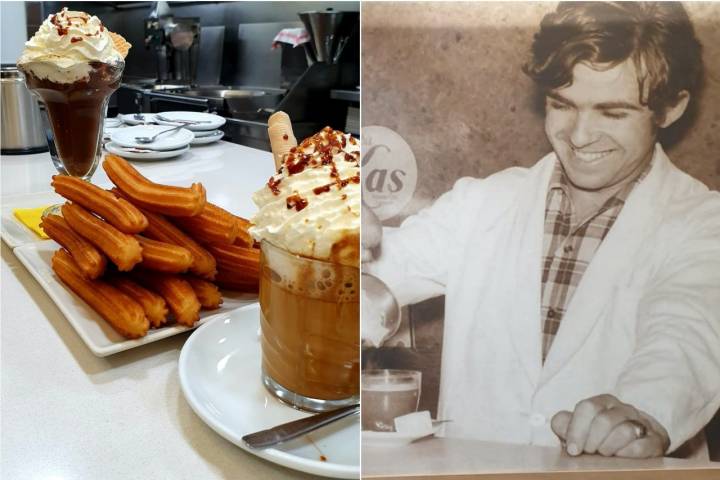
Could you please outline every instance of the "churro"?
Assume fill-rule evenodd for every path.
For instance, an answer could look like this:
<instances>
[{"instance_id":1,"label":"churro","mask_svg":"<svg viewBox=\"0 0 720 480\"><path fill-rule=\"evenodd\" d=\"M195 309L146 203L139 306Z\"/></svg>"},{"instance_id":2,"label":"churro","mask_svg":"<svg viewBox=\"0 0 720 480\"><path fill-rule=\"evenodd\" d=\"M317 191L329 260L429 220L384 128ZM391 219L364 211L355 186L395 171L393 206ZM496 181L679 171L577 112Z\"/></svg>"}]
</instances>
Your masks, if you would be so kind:
<instances>
[{"instance_id":1,"label":"churro","mask_svg":"<svg viewBox=\"0 0 720 480\"><path fill-rule=\"evenodd\" d=\"M219 268L214 282L221 287L228 290L232 290L247 293L258 293L259 289L259 283L258 279L252 279L240 272L232 270L227 270Z\"/></svg>"},{"instance_id":2,"label":"churro","mask_svg":"<svg viewBox=\"0 0 720 480\"><path fill-rule=\"evenodd\" d=\"M124 276L118 275L114 275L107 278L107 282L111 285L124 293L141 305L150 324L154 328L161 327L167 323L168 310L166 301L160 295L145 288L134 281Z\"/></svg>"},{"instance_id":3,"label":"churro","mask_svg":"<svg viewBox=\"0 0 720 480\"><path fill-rule=\"evenodd\" d=\"M67 203L62 206L62 215L73 230L101 250L117 266L120 271L129 271L142 260L142 249L137 239L130 235L121 232L111 225L105 222L78 205Z\"/></svg>"},{"instance_id":4,"label":"churro","mask_svg":"<svg viewBox=\"0 0 720 480\"><path fill-rule=\"evenodd\" d=\"M212 280L215 274L216 268L216 261L212 255L189 236L182 231L169 221L162 215L150 212L141 208L149 223L143 235L152 239L181 246L187 249L191 252L193 259L189 271L203 278ZM111 191L118 196L124 196L124 193L115 188Z\"/></svg>"},{"instance_id":5,"label":"churro","mask_svg":"<svg viewBox=\"0 0 720 480\"><path fill-rule=\"evenodd\" d=\"M251 247L255 246L255 242L249 232L249 229L251 225L250 221L242 217L235 215L234 217L236 221L238 229L238 234L233 244L238 246Z\"/></svg>"},{"instance_id":6,"label":"churro","mask_svg":"<svg viewBox=\"0 0 720 480\"><path fill-rule=\"evenodd\" d=\"M199 313L201 305L190 283L178 275L146 271L140 272L133 272L133 278L146 287L162 296L165 300L170 310L179 324L192 327L199 318Z\"/></svg>"},{"instance_id":7,"label":"churro","mask_svg":"<svg viewBox=\"0 0 720 480\"><path fill-rule=\"evenodd\" d=\"M127 338L138 338L143 336L148 332L149 322L141 305L124 293L101 280L90 280L84 277L80 269L69 253L63 249L59 249L52 258L52 268L64 283L102 317L119 333Z\"/></svg>"},{"instance_id":8,"label":"churro","mask_svg":"<svg viewBox=\"0 0 720 480\"><path fill-rule=\"evenodd\" d=\"M68 224L64 218L58 215L47 215L43 219L40 225L47 235L69 251L83 275L89 279L96 279L102 275L105 270L107 261L105 256L92 244L76 233Z\"/></svg>"},{"instance_id":9,"label":"churro","mask_svg":"<svg viewBox=\"0 0 720 480\"><path fill-rule=\"evenodd\" d=\"M136 207L124 199L120 198L105 190L79 178L62 175L54 175L51 181L56 193L98 215L122 232L129 234L141 233L147 226L147 219Z\"/></svg>"},{"instance_id":10,"label":"churro","mask_svg":"<svg viewBox=\"0 0 720 480\"><path fill-rule=\"evenodd\" d=\"M260 253L259 249L238 246L234 245L211 245L207 247L211 253L216 259L218 266L218 274L216 275L215 282L222 287L234 290L238 290L246 292L257 292L259 281L259 265Z\"/></svg>"},{"instance_id":11,"label":"churro","mask_svg":"<svg viewBox=\"0 0 720 480\"><path fill-rule=\"evenodd\" d=\"M154 183L142 175L124 159L115 155L107 154L103 163L103 167L111 181L138 207L154 212L174 216L192 216L200 214L206 203L206 192L201 183L195 183L188 188L165 185Z\"/></svg>"},{"instance_id":12,"label":"churro","mask_svg":"<svg viewBox=\"0 0 720 480\"><path fill-rule=\"evenodd\" d=\"M211 282L191 276L186 276L185 278L193 289L203 309L217 309L223 302L222 296L217 286Z\"/></svg>"},{"instance_id":13,"label":"churro","mask_svg":"<svg viewBox=\"0 0 720 480\"><path fill-rule=\"evenodd\" d=\"M142 247L142 260L140 264L143 268L169 273L183 273L192 265L193 261L192 253L186 248L175 244L136 236Z\"/></svg>"},{"instance_id":14,"label":"churro","mask_svg":"<svg viewBox=\"0 0 720 480\"><path fill-rule=\"evenodd\" d=\"M199 215L188 217L172 217L170 220L186 232L201 242L205 243L224 244L232 244L235 240L238 234L238 230L239 226L234 216L222 208L207 202L205 207Z\"/></svg>"}]
</instances>

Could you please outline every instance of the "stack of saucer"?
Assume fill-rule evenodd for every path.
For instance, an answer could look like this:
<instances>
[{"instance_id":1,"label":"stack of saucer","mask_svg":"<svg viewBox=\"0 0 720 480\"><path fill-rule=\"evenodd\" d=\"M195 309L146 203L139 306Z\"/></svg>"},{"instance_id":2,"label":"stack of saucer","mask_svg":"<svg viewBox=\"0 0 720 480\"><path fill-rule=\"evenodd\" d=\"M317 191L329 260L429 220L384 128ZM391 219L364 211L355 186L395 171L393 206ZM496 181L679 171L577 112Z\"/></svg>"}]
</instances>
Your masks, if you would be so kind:
<instances>
[{"instance_id":1,"label":"stack of saucer","mask_svg":"<svg viewBox=\"0 0 720 480\"><path fill-rule=\"evenodd\" d=\"M218 129L227 122L224 117L218 115L198 112L186 111L175 111L155 114L155 122L161 125L169 125L176 126L183 125L194 133L195 137L191 145L199 145L213 143L223 138L224 132Z\"/></svg>"},{"instance_id":2,"label":"stack of saucer","mask_svg":"<svg viewBox=\"0 0 720 480\"><path fill-rule=\"evenodd\" d=\"M181 155L189 150L190 144L195 138L193 132L185 128L176 128L164 125L137 125L129 127L118 129L112 133L110 142L105 144L105 149L109 152L126 158L138 160L155 160L171 158Z\"/></svg>"}]
</instances>

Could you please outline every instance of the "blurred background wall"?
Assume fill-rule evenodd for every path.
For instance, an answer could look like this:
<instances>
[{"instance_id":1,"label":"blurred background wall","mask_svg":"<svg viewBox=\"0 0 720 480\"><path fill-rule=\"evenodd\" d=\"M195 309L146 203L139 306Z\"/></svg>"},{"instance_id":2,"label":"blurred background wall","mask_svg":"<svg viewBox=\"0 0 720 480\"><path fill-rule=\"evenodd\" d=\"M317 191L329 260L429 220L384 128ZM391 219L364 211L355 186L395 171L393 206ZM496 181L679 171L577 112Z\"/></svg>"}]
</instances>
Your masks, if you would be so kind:
<instances>
[{"instance_id":1,"label":"blurred background wall","mask_svg":"<svg viewBox=\"0 0 720 480\"><path fill-rule=\"evenodd\" d=\"M544 134L542 113L535 109L533 83L520 70L543 15L555 9L556 3L546 2L412 3L363 3L362 14L362 126L379 125L393 129L409 143L417 162L417 187L412 199L400 214L384 222L395 226L408 215L429 204L462 176L483 177L511 166L530 166L551 150ZM705 86L694 123L680 140L668 147L669 155L678 166L715 190L720 189L720 3L684 3L704 47ZM443 298L438 298L413 306L405 311L409 323L391 342L391 347L365 350L362 359L367 366L390 368L415 368L423 371L422 408L435 412L442 338ZM720 444L715 449L720 461ZM720 440L720 430L712 435Z\"/></svg>"}]
</instances>

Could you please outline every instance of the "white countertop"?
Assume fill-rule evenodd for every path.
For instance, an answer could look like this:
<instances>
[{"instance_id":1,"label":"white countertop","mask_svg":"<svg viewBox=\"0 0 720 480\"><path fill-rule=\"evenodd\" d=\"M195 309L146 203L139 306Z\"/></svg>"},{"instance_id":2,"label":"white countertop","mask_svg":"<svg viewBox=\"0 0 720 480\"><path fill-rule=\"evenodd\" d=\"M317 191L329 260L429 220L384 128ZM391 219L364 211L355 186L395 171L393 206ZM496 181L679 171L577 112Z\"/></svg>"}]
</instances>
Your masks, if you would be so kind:
<instances>
[{"instance_id":1,"label":"white countertop","mask_svg":"<svg viewBox=\"0 0 720 480\"><path fill-rule=\"evenodd\" d=\"M177 367L180 350L189 334L183 334L104 358L94 356L54 304L20 263L6 244L2 242L0 329L0 477L10 479L116 479L315 478L267 462L243 451L214 432L194 414L180 390ZM250 195L265 183L274 170L270 153L224 142L194 148L178 159L147 163L133 162L141 172L155 181L182 184L200 180L206 188L210 200L240 215L249 216L254 210ZM55 172L48 153L33 155L0 157L3 202L15 195L50 191L50 178ZM101 167L92 179L98 185L110 185Z\"/></svg>"},{"instance_id":2,"label":"white countertop","mask_svg":"<svg viewBox=\"0 0 720 480\"><path fill-rule=\"evenodd\" d=\"M720 463L709 463L705 460L688 460L669 458L637 459L610 458L597 455L587 455L572 457L562 452L560 448L525 445L513 445L472 440L444 438L427 438L402 447L387 448L362 445L362 478L385 478L441 475L444 479L451 476L482 473L497 474L494 478L520 479L521 475L505 477L508 473L537 472L576 472L576 476L568 477L573 480L589 478L588 471L598 472L591 478L618 478L611 473L601 477L601 471L646 469L644 476L641 472L634 472L636 479L656 480L676 478L691 479L718 479ZM677 473L676 469L691 469L692 472Z\"/></svg>"}]
</instances>

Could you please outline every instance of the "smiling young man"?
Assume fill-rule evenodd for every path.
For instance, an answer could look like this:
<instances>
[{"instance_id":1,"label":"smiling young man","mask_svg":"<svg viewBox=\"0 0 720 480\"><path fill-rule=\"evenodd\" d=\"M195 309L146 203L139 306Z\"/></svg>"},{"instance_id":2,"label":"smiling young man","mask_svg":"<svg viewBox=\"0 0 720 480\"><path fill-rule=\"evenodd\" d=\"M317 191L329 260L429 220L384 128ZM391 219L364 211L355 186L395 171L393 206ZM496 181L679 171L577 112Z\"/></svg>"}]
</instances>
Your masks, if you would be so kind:
<instances>
[{"instance_id":1,"label":"smiling young man","mask_svg":"<svg viewBox=\"0 0 720 480\"><path fill-rule=\"evenodd\" d=\"M483 179L462 179L429 208L407 219L400 228L382 228L369 210L363 212L364 259L371 259L370 249L382 252L363 267L383 279L401 304L411 304L436 295L447 295L438 417L452 419L443 435L516 443L563 444L569 454L594 453L638 458L664 455L683 446L697 451L697 436L720 406L720 195L674 167L657 141L659 132L680 120L694 96L702 69L700 47L687 14L680 4L661 2L565 2L544 18L525 71L545 93L545 131L554 151L529 169L512 168Z\"/></svg>"}]
</instances>

